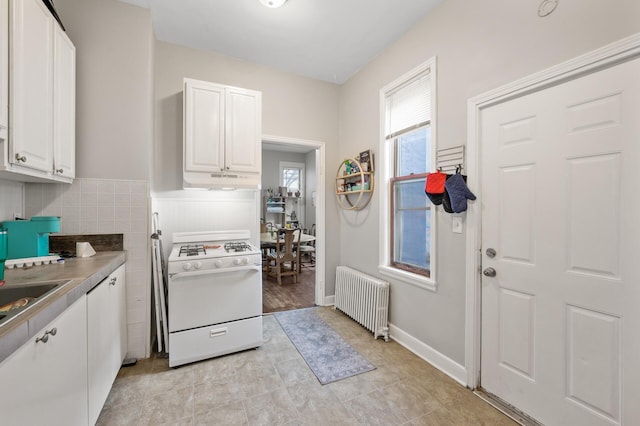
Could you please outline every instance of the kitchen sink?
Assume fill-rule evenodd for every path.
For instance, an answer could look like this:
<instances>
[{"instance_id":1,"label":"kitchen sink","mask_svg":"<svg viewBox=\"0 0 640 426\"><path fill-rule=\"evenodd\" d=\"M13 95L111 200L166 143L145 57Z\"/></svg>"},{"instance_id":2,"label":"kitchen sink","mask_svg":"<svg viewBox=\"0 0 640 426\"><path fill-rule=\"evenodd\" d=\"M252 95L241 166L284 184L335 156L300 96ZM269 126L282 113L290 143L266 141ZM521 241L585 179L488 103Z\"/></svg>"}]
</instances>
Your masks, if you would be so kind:
<instances>
[{"instance_id":1,"label":"kitchen sink","mask_svg":"<svg viewBox=\"0 0 640 426\"><path fill-rule=\"evenodd\" d=\"M0 288L0 325L35 305L43 300L61 286L69 281L67 280L57 280L59 281L41 282L42 283L6 287Z\"/></svg>"}]
</instances>

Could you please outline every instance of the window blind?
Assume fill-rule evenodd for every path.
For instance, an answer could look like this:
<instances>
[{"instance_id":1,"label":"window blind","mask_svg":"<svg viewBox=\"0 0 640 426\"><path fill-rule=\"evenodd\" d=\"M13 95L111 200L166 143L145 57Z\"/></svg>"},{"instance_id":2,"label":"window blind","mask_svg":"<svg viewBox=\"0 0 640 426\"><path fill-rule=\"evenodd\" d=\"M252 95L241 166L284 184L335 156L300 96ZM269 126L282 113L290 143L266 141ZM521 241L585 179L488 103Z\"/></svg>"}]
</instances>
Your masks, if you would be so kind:
<instances>
[{"instance_id":1,"label":"window blind","mask_svg":"<svg viewBox=\"0 0 640 426\"><path fill-rule=\"evenodd\" d=\"M431 90L430 73L427 71L389 93L386 98L386 126L385 133L386 139L390 139L408 130L428 124L431 120Z\"/></svg>"}]
</instances>

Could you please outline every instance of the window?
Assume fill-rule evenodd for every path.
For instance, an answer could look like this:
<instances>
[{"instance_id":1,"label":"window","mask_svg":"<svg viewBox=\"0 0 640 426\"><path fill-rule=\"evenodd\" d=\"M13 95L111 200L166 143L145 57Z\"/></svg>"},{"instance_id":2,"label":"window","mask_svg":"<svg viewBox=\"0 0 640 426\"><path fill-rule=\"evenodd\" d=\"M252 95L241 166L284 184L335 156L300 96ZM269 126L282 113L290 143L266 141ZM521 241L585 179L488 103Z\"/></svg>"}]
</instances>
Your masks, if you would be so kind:
<instances>
[{"instance_id":1,"label":"window","mask_svg":"<svg viewBox=\"0 0 640 426\"><path fill-rule=\"evenodd\" d=\"M304 173L305 167L304 163L296 163L280 162L281 178L281 185L287 188L287 191L294 193L303 189Z\"/></svg>"},{"instance_id":2,"label":"window","mask_svg":"<svg viewBox=\"0 0 640 426\"><path fill-rule=\"evenodd\" d=\"M435 75L435 60L432 59L415 70L390 84L381 90L381 98L384 127L381 139L382 169L380 178L387 184L382 186L380 198L381 207L380 224L382 240L379 269L381 273L417 286L435 290L435 252L435 214L432 214L431 204L424 192L425 180L428 172L433 169L434 145L434 126L432 114L434 101Z\"/></svg>"}]
</instances>

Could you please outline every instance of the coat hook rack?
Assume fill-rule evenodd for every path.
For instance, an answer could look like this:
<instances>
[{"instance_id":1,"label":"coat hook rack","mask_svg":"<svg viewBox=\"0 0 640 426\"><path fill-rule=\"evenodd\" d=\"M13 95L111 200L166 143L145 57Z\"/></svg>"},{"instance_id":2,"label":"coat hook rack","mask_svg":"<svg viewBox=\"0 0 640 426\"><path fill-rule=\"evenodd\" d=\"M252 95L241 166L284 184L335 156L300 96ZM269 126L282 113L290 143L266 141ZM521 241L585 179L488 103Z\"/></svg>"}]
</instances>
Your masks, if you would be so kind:
<instances>
[{"instance_id":1,"label":"coat hook rack","mask_svg":"<svg viewBox=\"0 0 640 426\"><path fill-rule=\"evenodd\" d=\"M461 146L439 149L436 153L436 169L444 173L454 173L457 171L463 173L465 169L465 148L462 144Z\"/></svg>"}]
</instances>

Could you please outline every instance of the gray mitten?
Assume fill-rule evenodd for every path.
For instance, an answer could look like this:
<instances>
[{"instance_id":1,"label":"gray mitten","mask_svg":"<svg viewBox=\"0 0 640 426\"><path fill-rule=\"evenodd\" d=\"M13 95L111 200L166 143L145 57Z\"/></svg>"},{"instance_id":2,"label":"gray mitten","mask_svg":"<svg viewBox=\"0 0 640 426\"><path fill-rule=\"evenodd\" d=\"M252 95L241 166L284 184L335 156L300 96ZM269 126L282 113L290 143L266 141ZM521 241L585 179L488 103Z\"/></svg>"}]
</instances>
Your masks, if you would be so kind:
<instances>
[{"instance_id":1,"label":"gray mitten","mask_svg":"<svg viewBox=\"0 0 640 426\"><path fill-rule=\"evenodd\" d=\"M450 198L452 210L456 213L460 213L467 210L467 199L474 200L476 199L475 195L469 190L462 175L459 173L456 174L447 179L445 184L445 188Z\"/></svg>"}]
</instances>

